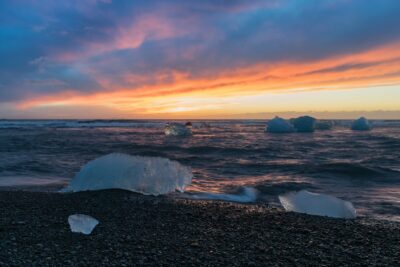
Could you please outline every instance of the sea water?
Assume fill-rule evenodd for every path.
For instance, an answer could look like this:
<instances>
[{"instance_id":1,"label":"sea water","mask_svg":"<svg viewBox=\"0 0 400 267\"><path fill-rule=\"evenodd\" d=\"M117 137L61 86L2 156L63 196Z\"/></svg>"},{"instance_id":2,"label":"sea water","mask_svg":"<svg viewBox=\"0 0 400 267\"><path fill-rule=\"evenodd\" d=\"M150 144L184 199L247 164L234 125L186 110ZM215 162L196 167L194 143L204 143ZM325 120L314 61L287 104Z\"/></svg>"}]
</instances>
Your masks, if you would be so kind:
<instances>
[{"instance_id":1,"label":"sea water","mask_svg":"<svg viewBox=\"0 0 400 267\"><path fill-rule=\"evenodd\" d=\"M87 162L99 157L112 153L168 158L191 168L193 173L192 183L180 197L216 199L232 201L271 203L280 206L278 196L293 191L307 190L311 192L328 194L353 203L358 215L400 221L400 121L373 121L373 130L369 132L358 132L350 130L351 123L347 121L338 121L332 130L309 133L272 134L264 132L267 120L221 121L193 121L193 136L183 137L164 136L164 127L168 121L116 120L79 121L75 120L27 120L21 121L1 120L0 125L0 188L48 191L57 191L65 187Z\"/></svg>"}]
</instances>

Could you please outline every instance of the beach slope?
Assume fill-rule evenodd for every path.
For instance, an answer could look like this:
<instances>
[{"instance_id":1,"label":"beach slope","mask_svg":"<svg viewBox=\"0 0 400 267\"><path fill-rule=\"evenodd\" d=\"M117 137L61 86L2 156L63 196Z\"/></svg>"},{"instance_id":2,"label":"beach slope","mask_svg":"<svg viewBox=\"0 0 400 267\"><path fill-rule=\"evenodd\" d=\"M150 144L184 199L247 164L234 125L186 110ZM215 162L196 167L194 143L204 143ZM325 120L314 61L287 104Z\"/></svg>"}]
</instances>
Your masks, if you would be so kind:
<instances>
[{"instance_id":1,"label":"beach slope","mask_svg":"<svg viewBox=\"0 0 400 267\"><path fill-rule=\"evenodd\" d=\"M336 266L380 265L395 266L400 262L400 224L364 219L349 220L333 219L284 212L280 209L262 205L245 205L214 201L199 201L146 196L120 190L106 190L94 192L84 192L69 194L11 191L0 191L0 266L70 266L103 265L129 266L136 265L233 266L254 265L291 266L301 265ZM87 214L99 220L99 224L89 236L70 232L67 220L68 216L76 213Z\"/></svg>"}]
</instances>

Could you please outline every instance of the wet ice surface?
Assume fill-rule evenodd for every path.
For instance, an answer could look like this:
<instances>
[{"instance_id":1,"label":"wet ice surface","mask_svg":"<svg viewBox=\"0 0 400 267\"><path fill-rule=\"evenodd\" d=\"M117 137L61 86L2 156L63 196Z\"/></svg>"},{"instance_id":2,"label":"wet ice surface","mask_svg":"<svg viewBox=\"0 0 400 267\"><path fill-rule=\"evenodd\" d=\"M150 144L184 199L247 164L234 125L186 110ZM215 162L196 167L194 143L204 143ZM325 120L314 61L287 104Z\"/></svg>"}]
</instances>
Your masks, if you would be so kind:
<instances>
[{"instance_id":1,"label":"wet ice surface","mask_svg":"<svg viewBox=\"0 0 400 267\"><path fill-rule=\"evenodd\" d=\"M265 132L266 120L261 121L207 121L207 128L203 121L193 121L193 135L189 138L178 138L165 136L164 129L165 121L136 122L84 122L84 128L77 126L78 122L68 122L74 128L40 127L26 127L2 128L0 132L0 178L5 185L13 180L9 177L31 177L43 179L52 179L56 182L64 183L65 179L72 179L88 161L115 152L133 155L165 157L191 167L194 175L192 183L186 190L187 194L207 193L241 195L244 187L256 188L257 192L256 202L265 202L279 204L278 196L292 191L307 190L313 192L332 195L352 202L359 216L371 215L381 218L400 219L400 138L400 125L397 121L383 122L373 121L374 129L366 132L350 131L351 121L337 122L333 130L319 131L312 133L271 134ZM24 185L24 180L19 178L17 186Z\"/></svg>"},{"instance_id":2,"label":"wet ice surface","mask_svg":"<svg viewBox=\"0 0 400 267\"><path fill-rule=\"evenodd\" d=\"M62 192L74 192L91 190L114 189L123 189L148 195L156 195L165 194L177 191L183 192L188 184L190 184L193 176L191 169L175 161L172 161L166 158L138 156L134 156L118 153L113 153L93 160L86 164L82 168L68 186Z\"/></svg>"},{"instance_id":3,"label":"wet ice surface","mask_svg":"<svg viewBox=\"0 0 400 267\"><path fill-rule=\"evenodd\" d=\"M312 215L324 216L336 218L343 218L352 219L356 217L356 211L353 206L351 202L345 201L329 195L313 193L305 190L302 190L298 192L290 192L279 196L279 200L286 211L291 211L300 213L304 213Z\"/></svg>"}]
</instances>

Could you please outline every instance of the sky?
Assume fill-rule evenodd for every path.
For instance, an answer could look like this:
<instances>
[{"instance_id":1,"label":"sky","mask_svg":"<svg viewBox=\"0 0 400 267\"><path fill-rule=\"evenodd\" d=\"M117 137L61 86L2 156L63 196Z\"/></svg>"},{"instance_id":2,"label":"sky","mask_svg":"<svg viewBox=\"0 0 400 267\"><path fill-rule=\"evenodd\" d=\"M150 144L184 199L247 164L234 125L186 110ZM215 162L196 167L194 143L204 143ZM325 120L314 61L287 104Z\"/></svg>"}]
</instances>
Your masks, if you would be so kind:
<instances>
[{"instance_id":1,"label":"sky","mask_svg":"<svg viewBox=\"0 0 400 267\"><path fill-rule=\"evenodd\" d=\"M400 119L400 0L201 0L71 0L67 1L45 0L0 0L0 118L56 118L60 119L121 118L129 119L150 118L267 118L275 115L313 114L325 118L345 118L364 115L374 118Z\"/></svg>"}]
</instances>

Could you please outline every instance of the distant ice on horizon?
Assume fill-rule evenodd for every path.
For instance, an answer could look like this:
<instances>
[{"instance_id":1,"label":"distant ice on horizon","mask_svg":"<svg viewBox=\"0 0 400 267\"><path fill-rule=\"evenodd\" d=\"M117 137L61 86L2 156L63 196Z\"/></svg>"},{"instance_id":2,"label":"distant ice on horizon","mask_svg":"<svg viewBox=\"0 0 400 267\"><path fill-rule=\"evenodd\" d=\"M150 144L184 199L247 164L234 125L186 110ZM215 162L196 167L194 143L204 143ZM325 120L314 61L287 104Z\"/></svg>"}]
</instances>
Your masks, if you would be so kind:
<instances>
[{"instance_id":1,"label":"distant ice on horizon","mask_svg":"<svg viewBox=\"0 0 400 267\"><path fill-rule=\"evenodd\" d=\"M293 119L292 123L297 132L313 132L315 131L316 119L310 116L300 116L300 117Z\"/></svg>"},{"instance_id":2,"label":"distant ice on horizon","mask_svg":"<svg viewBox=\"0 0 400 267\"><path fill-rule=\"evenodd\" d=\"M271 120L267 123L266 132L275 133L290 133L295 131L295 130L292 124L291 124L287 121L277 116L275 118Z\"/></svg>"},{"instance_id":3,"label":"distant ice on horizon","mask_svg":"<svg viewBox=\"0 0 400 267\"><path fill-rule=\"evenodd\" d=\"M354 121L351 126L351 129L357 131L368 131L372 129L370 122L364 117L360 117L360 118Z\"/></svg>"}]
</instances>

